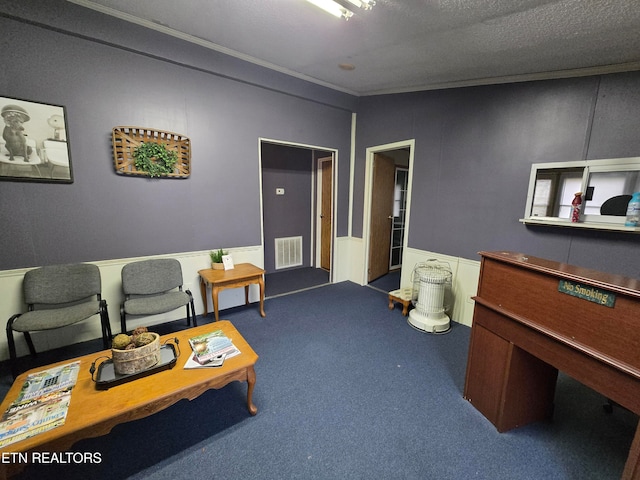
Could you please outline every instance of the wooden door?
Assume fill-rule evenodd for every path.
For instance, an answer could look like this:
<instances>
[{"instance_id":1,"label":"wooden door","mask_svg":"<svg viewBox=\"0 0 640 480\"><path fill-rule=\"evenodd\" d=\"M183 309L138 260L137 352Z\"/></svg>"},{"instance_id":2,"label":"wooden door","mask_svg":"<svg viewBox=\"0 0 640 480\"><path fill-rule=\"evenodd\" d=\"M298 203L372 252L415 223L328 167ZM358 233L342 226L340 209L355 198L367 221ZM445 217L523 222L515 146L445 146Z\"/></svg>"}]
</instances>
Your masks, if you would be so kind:
<instances>
[{"instance_id":1,"label":"wooden door","mask_svg":"<svg viewBox=\"0 0 640 480\"><path fill-rule=\"evenodd\" d=\"M371 195L371 212L369 242L368 277L368 283L389 272L389 266L391 235L391 229L393 217L393 205L395 181L395 164L393 159L380 154L375 154L373 162L373 175Z\"/></svg>"},{"instance_id":2,"label":"wooden door","mask_svg":"<svg viewBox=\"0 0 640 480\"><path fill-rule=\"evenodd\" d=\"M324 269L330 271L331 267L331 253L332 231L332 162L331 159L322 161L321 166L321 229L321 257L320 266Z\"/></svg>"}]
</instances>

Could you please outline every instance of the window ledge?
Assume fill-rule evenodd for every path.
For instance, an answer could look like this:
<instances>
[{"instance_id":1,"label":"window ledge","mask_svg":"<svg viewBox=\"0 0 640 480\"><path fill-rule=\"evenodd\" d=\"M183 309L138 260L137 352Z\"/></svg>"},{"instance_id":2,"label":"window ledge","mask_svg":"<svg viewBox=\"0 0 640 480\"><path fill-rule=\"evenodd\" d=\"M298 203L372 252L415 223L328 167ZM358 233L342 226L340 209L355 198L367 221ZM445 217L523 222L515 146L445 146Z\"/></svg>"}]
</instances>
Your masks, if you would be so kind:
<instances>
[{"instance_id":1,"label":"window ledge","mask_svg":"<svg viewBox=\"0 0 640 480\"><path fill-rule=\"evenodd\" d=\"M547 217L531 217L518 220L525 225L534 225L551 226L592 230L597 230L614 231L634 233L640 233L640 227L628 227L621 224L602 223L592 222L580 222L576 223L572 222L567 219L562 219Z\"/></svg>"}]
</instances>

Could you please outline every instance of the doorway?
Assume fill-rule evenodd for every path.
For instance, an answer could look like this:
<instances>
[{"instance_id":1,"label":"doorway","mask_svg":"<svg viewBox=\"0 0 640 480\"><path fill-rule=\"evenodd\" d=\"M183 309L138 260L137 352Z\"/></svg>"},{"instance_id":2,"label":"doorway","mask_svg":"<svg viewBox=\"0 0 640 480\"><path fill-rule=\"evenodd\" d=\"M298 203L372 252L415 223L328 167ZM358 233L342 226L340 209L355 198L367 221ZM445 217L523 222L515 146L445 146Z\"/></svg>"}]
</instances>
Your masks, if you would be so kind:
<instances>
[{"instance_id":1,"label":"doorway","mask_svg":"<svg viewBox=\"0 0 640 480\"><path fill-rule=\"evenodd\" d=\"M387 291L400 288L403 253L407 243L412 175L414 140L367 148L364 221L365 256L366 260L362 283Z\"/></svg>"},{"instance_id":2,"label":"doorway","mask_svg":"<svg viewBox=\"0 0 640 480\"><path fill-rule=\"evenodd\" d=\"M267 296L279 295L331 282L334 238L336 152L312 146L260 139L261 230L264 267L266 274L266 291Z\"/></svg>"}]
</instances>

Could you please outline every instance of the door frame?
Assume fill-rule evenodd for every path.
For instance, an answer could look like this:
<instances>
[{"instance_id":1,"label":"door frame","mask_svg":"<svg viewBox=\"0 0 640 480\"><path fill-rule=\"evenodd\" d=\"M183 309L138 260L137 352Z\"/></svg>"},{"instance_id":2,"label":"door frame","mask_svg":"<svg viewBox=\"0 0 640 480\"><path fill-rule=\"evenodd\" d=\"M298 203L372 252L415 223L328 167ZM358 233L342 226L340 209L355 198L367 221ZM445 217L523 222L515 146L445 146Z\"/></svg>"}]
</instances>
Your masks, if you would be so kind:
<instances>
[{"instance_id":1,"label":"door frame","mask_svg":"<svg viewBox=\"0 0 640 480\"><path fill-rule=\"evenodd\" d=\"M411 203L413 178L415 139L410 139L402 141L370 147L366 147L365 183L364 188L363 229L364 256L363 261L364 266L361 279L361 285L368 285L368 280L371 216L372 185L373 181L373 165L376 153L383 153L392 150L396 150L404 148L409 148L409 170L407 194L406 214L405 233L403 243L403 251L406 252L408 241L411 212Z\"/></svg>"},{"instance_id":2,"label":"door frame","mask_svg":"<svg viewBox=\"0 0 640 480\"><path fill-rule=\"evenodd\" d=\"M308 149L311 156L314 151L322 151L332 158L333 169L332 182L332 225L330 262L329 283L333 283L334 273L334 262L335 258L334 251L334 247L336 240L336 228L337 194L338 150L334 148L320 146L279 140L262 137L258 137L258 162L260 213L260 229L262 257L262 263L264 267L265 248L264 225L263 187L262 178L262 143L268 143L285 146L289 146ZM311 192L312 207L309 213L311 217L311 232L310 236L313 244L309 246L311 254L311 266L319 268L319 263L316 262L316 230L317 228L315 218L319 209L317 187L317 169L312 167ZM311 162L318 163L313 157Z\"/></svg>"}]
</instances>

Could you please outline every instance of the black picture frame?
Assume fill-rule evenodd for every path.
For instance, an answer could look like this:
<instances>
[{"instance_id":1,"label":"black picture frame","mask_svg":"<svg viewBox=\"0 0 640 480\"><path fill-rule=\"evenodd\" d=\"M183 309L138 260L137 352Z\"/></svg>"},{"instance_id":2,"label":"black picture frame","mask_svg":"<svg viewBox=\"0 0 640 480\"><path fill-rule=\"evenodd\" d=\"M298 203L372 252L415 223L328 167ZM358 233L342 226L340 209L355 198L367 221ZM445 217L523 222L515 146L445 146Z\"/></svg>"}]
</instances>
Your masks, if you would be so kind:
<instances>
[{"instance_id":1,"label":"black picture frame","mask_svg":"<svg viewBox=\"0 0 640 480\"><path fill-rule=\"evenodd\" d=\"M73 183L73 173L68 135L66 108L62 106L9 97L0 96L0 114L2 118L2 134L0 138L0 181L17 181L55 183Z\"/></svg>"}]
</instances>

